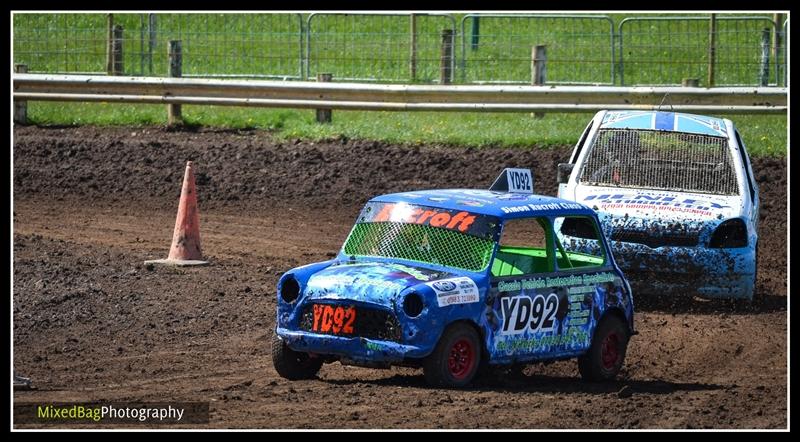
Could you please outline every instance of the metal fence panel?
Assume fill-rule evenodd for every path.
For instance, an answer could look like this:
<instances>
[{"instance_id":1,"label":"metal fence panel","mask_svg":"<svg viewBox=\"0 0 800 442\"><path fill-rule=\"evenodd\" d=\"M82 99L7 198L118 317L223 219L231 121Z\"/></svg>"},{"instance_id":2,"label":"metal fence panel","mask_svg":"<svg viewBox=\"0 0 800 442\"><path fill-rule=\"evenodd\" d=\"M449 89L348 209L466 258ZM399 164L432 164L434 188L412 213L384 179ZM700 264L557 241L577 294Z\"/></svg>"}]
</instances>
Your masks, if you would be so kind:
<instances>
[{"instance_id":1,"label":"metal fence panel","mask_svg":"<svg viewBox=\"0 0 800 442\"><path fill-rule=\"evenodd\" d=\"M702 87L707 84L709 51L709 16L688 17L633 17L622 20L619 25L620 69L621 84L652 85L669 85L680 84L683 78L698 78ZM769 32L771 36L776 24L767 17L737 17L723 16L716 18L715 70L715 86L759 85L763 69L764 33ZM775 85L778 74L774 66L768 68L768 84Z\"/></svg>"},{"instance_id":2,"label":"metal fence panel","mask_svg":"<svg viewBox=\"0 0 800 442\"><path fill-rule=\"evenodd\" d=\"M56 14L36 14L16 13L14 17L14 36L13 40L14 62L28 64L28 72L67 73L92 73L101 74L106 72L107 32L107 14L60 13ZM114 23L123 27L123 43L124 65L126 72L135 75L143 74L141 60L143 49L141 35L142 14L114 14Z\"/></svg>"},{"instance_id":3,"label":"metal fence panel","mask_svg":"<svg viewBox=\"0 0 800 442\"><path fill-rule=\"evenodd\" d=\"M298 79L302 77L302 48L303 22L300 14L237 14L231 13L209 14L181 14L155 14L156 42L153 57L156 75L166 71L168 63L166 47L169 40L181 40L183 55L183 76Z\"/></svg>"},{"instance_id":4,"label":"metal fence panel","mask_svg":"<svg viewBox=\"0 0 800 442\"><path fill-rule=\"evenodd\" d=\"M168 71L167 45L169 40L182 40L183 76L271 78L298 79L302 77L303 23L301 14L181 14L113 14L113 23L123 27L123 74L128 75L166 76ZM14 62L28 64L30 72L67 73L106 73L107 29L107 14L14 14Z\"/></svg>"},{"instance_id":5,"label":"metal fence panel","mask_svg":"<svg viewBox=\"0 0 800 442\"><path fill-rule=\"evenodd\" d=\"M462 18L460 30L461 39L460 80L466 83L531 83L531 59L532 47L536 45L546 45L547 57L547 83L560 84L615 84L614 23L608 16L587 15L535 14L468 14ZM480 20L480 25L476 27L476 20Z\"/></svg>"},{"instance_id":6,"label":"metal fence panel","mask_svg":"<svg viewBox=\"0 0 800 442\"><path fill-rule=\"evenodd\" d=\"M412 14L394 13L366 14L319 13L310 15L307 20L307 78L312 79L319 73L333 73L333 81L342 80L433 83L439 81L441 64L442 31L449 28L455 33L456 23L452 16L444 14L413 14L416 31L412 36ZM416 50L412 52L412 43Z\"/></svg>"},{"instance_id":7,"label":"metal fence panel","mask_svg":"<svg viewBox=\"0 0 800 442\"><path fill-rule=\"evenodd\" d=\"M698 78L704 86L708 68L709 16L658 17L652 16L626 18L619 23L615 41L614 24L608 16L548 14L466 14L457 27L455 17L445 14L413 14L415 31L412 35L412 13L309 14L306 21L300 14L181 13L177 14L113 14L113 23L123 28L123 75L166 76L168 71L167 40L178 39L183 41L183 75L189 77L228 77L282 79L312 79L319 72L331 72L335 80L435 83L440 81L442 62L442 30L453 29L456 47L449 61L452 81L464 83L531 83L531 47L542 44L547 46L547 84L603 84L676 85L684 78ZM27 64L29 72L106 74L109 31L106 13L14 13L13 18L13 62ZM766 16L717 16L715 85L771 85L787 84L787 53L788 19L779 27ZM764 49L773 35L770 31L783 35L778 45L768 54Z\"/></svg>"}]
</instances>

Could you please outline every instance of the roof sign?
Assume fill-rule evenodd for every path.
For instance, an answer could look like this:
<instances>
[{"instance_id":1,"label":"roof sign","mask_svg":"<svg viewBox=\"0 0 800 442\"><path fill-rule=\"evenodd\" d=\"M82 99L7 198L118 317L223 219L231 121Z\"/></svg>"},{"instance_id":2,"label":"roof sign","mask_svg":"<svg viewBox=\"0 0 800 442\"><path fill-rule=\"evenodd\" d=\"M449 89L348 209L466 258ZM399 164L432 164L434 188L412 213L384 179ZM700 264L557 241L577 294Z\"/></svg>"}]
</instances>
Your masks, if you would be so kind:
<instances>
[{"instance_id":1,"label":"roof sign","mask_svg":"<svg viewBox=\"0 0 800 442\"><path fill-rule=\"evenodd\" d=\"M533 194L533 184L534 182L532 173L529 169L517 168L505 168L501 174L497 178L488 190L502 192Z\"/></svg>"}]
</instances>

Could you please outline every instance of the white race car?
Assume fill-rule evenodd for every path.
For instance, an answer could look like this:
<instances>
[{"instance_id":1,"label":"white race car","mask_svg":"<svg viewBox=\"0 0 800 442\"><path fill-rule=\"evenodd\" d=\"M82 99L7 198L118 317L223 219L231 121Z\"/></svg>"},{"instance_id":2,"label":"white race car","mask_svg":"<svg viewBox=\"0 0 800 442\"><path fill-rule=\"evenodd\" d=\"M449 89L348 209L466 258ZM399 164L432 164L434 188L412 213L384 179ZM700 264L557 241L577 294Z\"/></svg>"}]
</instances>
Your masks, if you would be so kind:
<instances>
[{"instance_id":1,"label":"white race car","mask_svg":"<svg viewBox=\"0 0 800 442\"><path fill-rule=\"evenodd\" d=\"M569 161L558 165L559 197L585 204L598 212L606 236L610 239L616 261L640 297L664 295L698 295L703 297L753 299L755 287L759 213L759 194L745 146L733 122L713 117L661 111L600 111L593 118L577 143ZM586 248L589 243L573 235L565 246L577 249Z\"/></svg>"}]
</instances>

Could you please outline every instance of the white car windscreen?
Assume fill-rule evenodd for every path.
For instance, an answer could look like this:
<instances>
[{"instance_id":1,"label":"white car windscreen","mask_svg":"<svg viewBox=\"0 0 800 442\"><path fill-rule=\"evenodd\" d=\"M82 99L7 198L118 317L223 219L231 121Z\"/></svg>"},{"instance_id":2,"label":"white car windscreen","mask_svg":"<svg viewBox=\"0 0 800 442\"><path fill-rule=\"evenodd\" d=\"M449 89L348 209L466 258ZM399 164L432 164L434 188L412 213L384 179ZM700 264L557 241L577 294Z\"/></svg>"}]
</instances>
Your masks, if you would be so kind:
<instances>
[{"instance_id":1,"label":"white car windscreen","mask_svg":"<svg viewBox=\"0 0 800 442\"><path fill-rule=\"evenodd\" d=\"M580 178L581 183L590 185L657 189L730 195L738 195L739 191L732 157L725 138L698 134L664 131L621 129L600 129L585 161Z\"/></svg>"}]
</instances>

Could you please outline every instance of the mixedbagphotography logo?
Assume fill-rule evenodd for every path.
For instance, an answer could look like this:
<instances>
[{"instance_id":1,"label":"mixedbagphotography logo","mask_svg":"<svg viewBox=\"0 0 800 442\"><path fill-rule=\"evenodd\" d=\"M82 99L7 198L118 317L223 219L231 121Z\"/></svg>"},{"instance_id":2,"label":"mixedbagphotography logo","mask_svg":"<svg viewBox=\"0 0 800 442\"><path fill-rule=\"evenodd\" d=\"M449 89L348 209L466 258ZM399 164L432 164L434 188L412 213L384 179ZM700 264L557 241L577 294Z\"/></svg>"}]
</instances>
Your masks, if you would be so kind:
<instances>
[{"instance_id":1,"label":"mixedbagphotography logo","mask_svg":"<svg viewBox=\"0 0 800 442\"><path fill-rule=\"evenodd\" d=\"M14 403L14 424L41 424L58 426L107 424L158 425L202 424L209 422L209 402L119 403L97 403Z\"/></svg>"}]
</instances>

